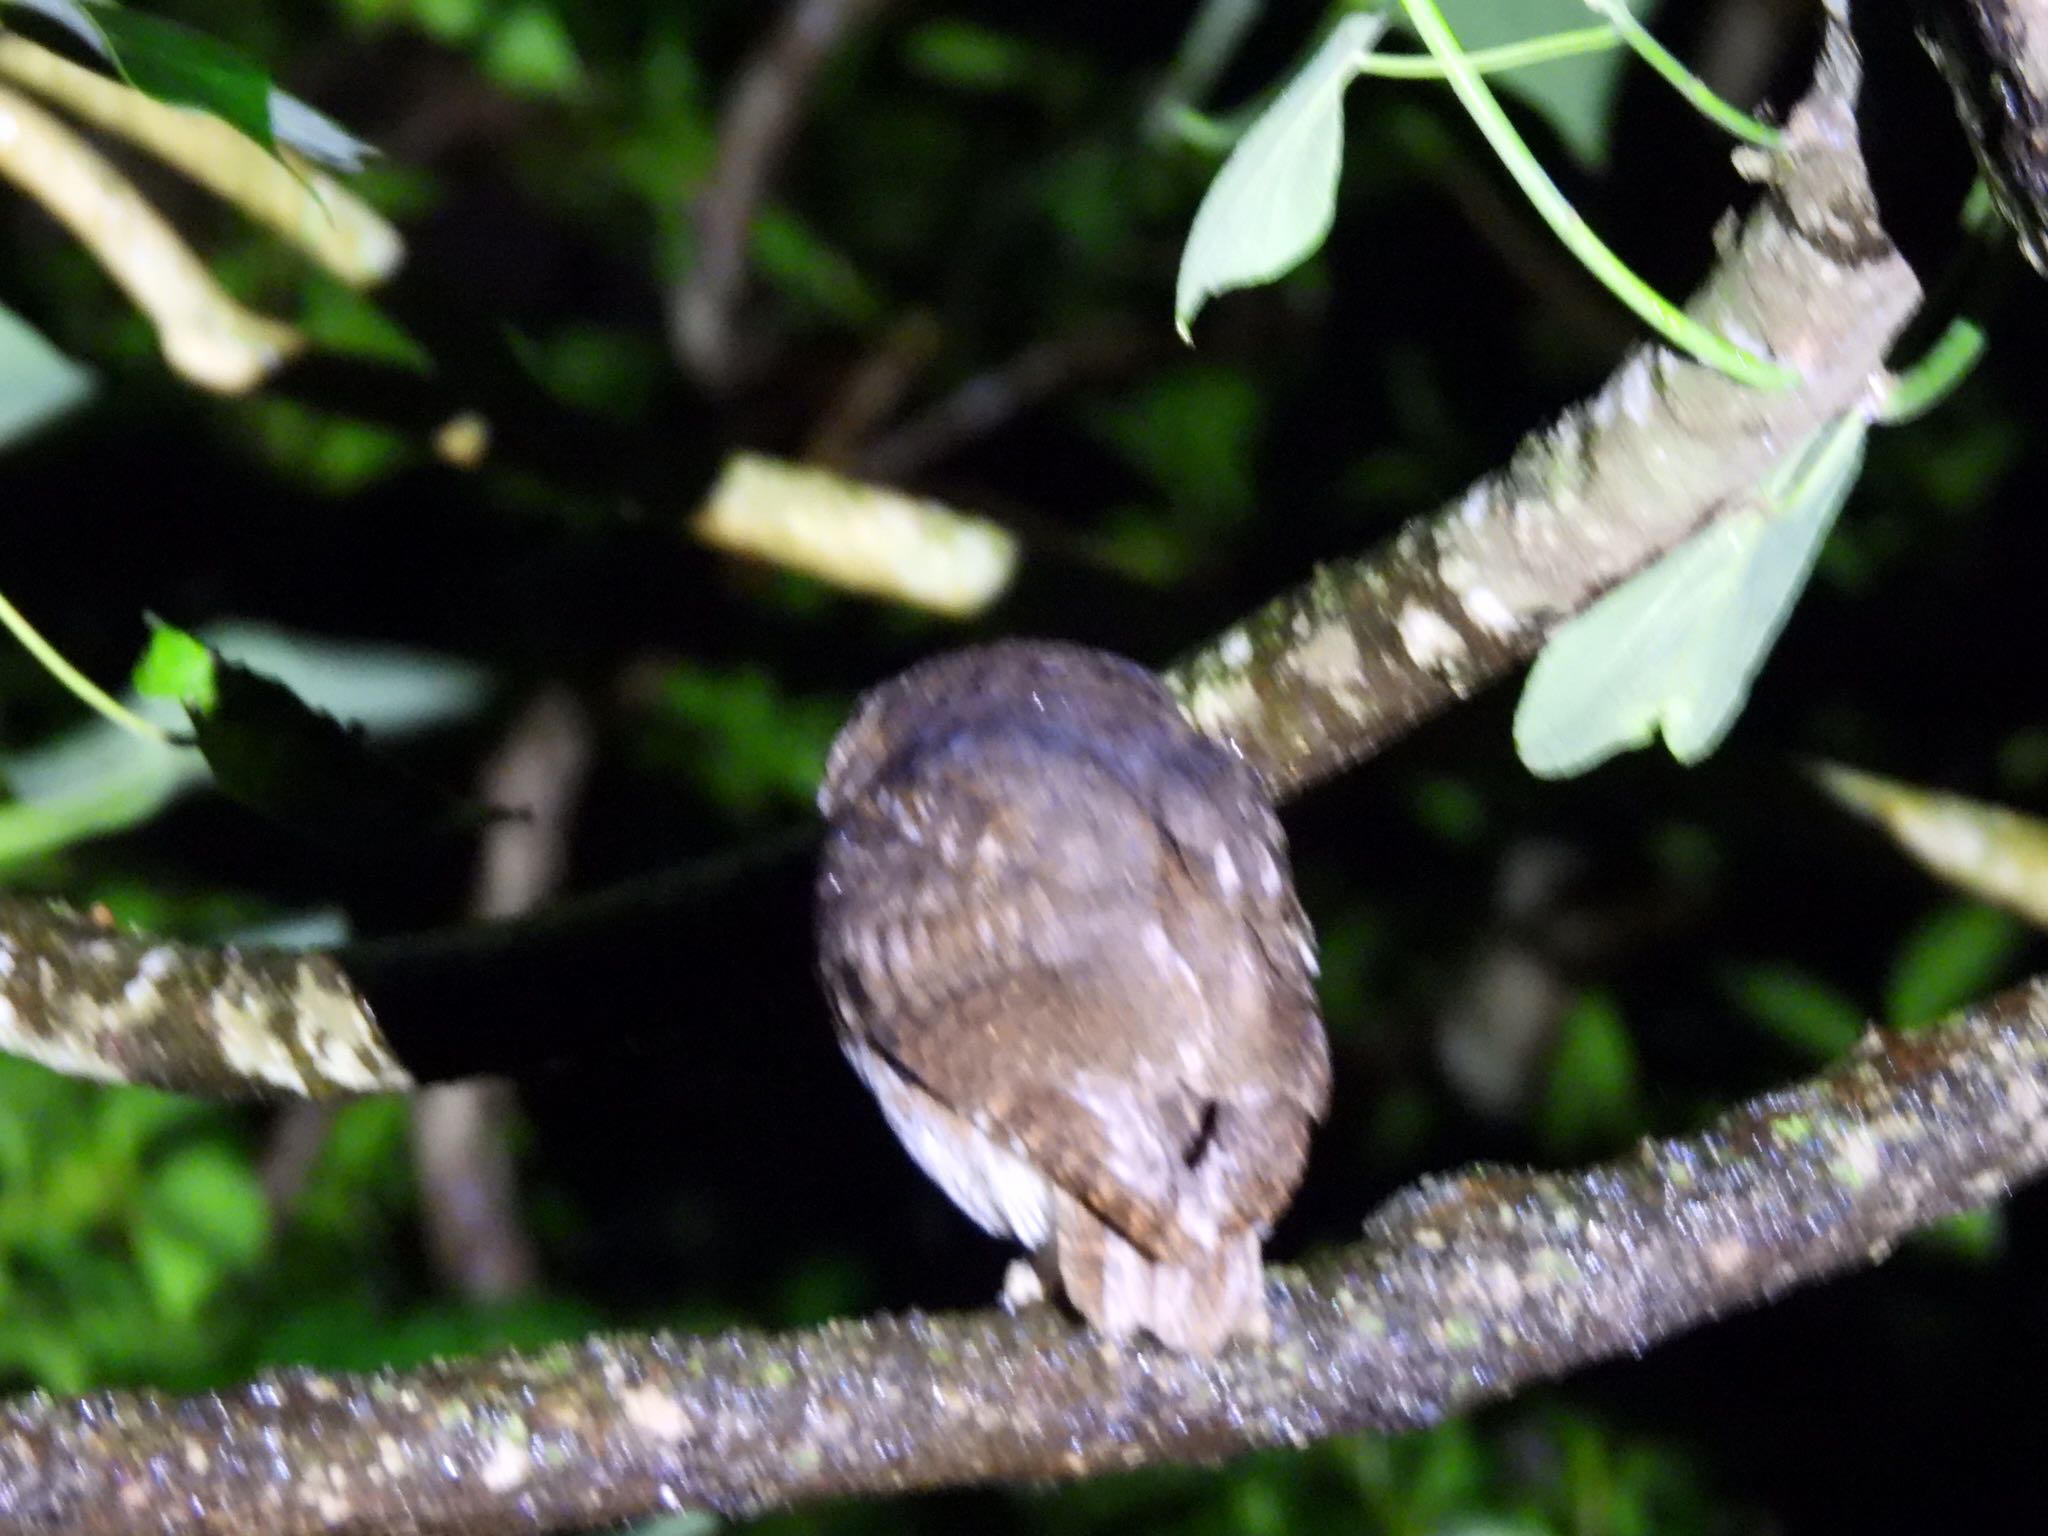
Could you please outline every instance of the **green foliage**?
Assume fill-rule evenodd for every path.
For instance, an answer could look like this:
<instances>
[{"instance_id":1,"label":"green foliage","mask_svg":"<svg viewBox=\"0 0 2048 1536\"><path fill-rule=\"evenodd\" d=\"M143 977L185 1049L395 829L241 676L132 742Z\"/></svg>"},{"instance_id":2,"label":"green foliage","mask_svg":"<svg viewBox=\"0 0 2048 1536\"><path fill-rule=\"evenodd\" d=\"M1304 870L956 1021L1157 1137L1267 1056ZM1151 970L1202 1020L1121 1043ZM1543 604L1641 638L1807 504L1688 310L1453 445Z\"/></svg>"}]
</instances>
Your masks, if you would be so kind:
<instances>
[{"instance_id":1,"label":"green foliage","mask_svg":"<svg viewBox=\"0 0 2048 1536\"><path fill-rule=\"evenodd\" d=\"M790 700L765 670L754 666L725 670L676 663L663 680L655 729L645 750L649 761L686 777L714 804L734 816L753 821L771 812L812 806L829 746L846 714L846 702L836 699Z\"/></svg>"},{"instance_id":2,"label":"green foliage","mask_svg":"<svg viewBox=\"0 0 2048 1536\"><path fill-rule=\"evenodd\" d=\"M1220 520L1243 515L1254 503L1255 453L1263 421L1263 401L1239 370L1204 364L1189 364L1163 371L1124 398L1102 407L1094 414L1094 425L1171 504L1197 515L1193 533L1215 529Z\"/></svg>"},{"instance_id":3,"label":"green foliage","mask_svg":"<svg viewBox=\"0 0 2048 1536\"><path fill-rule=\"evenodd\" d=\"M305 299L297 317L298 328L321 349L334 354L390 364L405 371L423 374L432 372L431 358L423 346L376 304L357 290L313 269L300 277Z\"/></svg>"},{"instance_id":4,"label":"green foliage","mask_svg":"<svg viewBox=\"0 0 2048 1536\"><path fill-rule=\"evenodd\" d=\"M180 713L168 700L191 698L204 713L217 705L217 671L194 656L192 643L219 648L281 678L308 709L346 716L374 733L403 736L468 715L482 702L482 683L475 669L441 658L377 647L327 643L251 625L216 625L195 638L158 624L143 660L133 707L163 725L176 722ZM76 843L144 822L210 778L202 751L149 738L100 719L61 731L31 748L0 755L0 771L14 799L0 806L0 870L13 869ZM365 750L352 737L338 740L330 729L304 747L318 760L321 746L332 747L344 764L357 763ZM311 764L315 786L356 770ZM256 767L287 750L282 741L252 749ZM221 726L230 751L243 722L233 714Z\"/></svg>"},{"instance_id":5,"label":"green foliage","mask_svg":"<svg viewBox=\"0 0 2048 1536\"><path fill-rule=\"evenodd\" d=\"M201 639L160 620L152 625L149 641L134 670L132 681L138 693L145 697L166 699L201 713L213 710L219 698L215 654Z\"/></svg>"},{"instance_id":6,"label":"green foliage","mask_svg":"<svg viewBox=\"0 0 2048 1536\"><path fill-rule=\"evenodd\" d=\"M1749 965L1732 969L1725 978L1724 990L1752 1020L1803 1056L1820 1063L1838 1058L1854 1046L1869 1022L1859 1008L1829 984L1791 965Z\"/></svg>"},{"instance_id":7,"label":"green foliage","mask_svg":"<svg viewBox=\"0 0 2048 1536\"><path fill-rule=\"evenodd\" d=\"M1945 905L1925 920L1906 940L1895 959L1885 995L1885 1020L1894 1027L1913 1027L1929 1023L1971 1000L1987 995L2008 977L2030 934L2018 918L2000 909L1972 901Z\"/></svg>"},{"instance_id":8,"label":"green foliage","mask_svg":"<svg viewBox=\"0 0 2048 1536\"><path fill-rule=\"evenodd\" d=\"M205 707L186 701L195 741L217 785L226 795L332 850L356 856L389 854L420 840L476 831L490 813L445 791L369 746L361 730L307 704L286 685L215 655L213 703Z\"/></svg>"},{"instance_id":9,"label":"green foliage","mask_svg":"<svg viewBox=\"0 0 2048 1536\"><path fill-rule=\"evenodd\" d=\"M27 1063L0 1056L0 1318L0 1377L71 1391L108 1379L184 1378L235 1337L229 1293L246 1285L266 1255L268 1223L263 1194L227 1114L150 1090L117 1088L67 1079Z\"/></svg>"},{"instance_id":10,"label":"green foliage","mask_svg":"<svg viewBox=\"0 0 2048 1536\"><path fill-rule=\"evenodd\" d=\"M1636 1051L1625 1022L1612 1000L1596 992L1586 994L1559 1023L1538 1116L1539 1132L1547 1149L1562 1158L1610 1153L1645 1127Z\"/></svg>"}]
</instances>

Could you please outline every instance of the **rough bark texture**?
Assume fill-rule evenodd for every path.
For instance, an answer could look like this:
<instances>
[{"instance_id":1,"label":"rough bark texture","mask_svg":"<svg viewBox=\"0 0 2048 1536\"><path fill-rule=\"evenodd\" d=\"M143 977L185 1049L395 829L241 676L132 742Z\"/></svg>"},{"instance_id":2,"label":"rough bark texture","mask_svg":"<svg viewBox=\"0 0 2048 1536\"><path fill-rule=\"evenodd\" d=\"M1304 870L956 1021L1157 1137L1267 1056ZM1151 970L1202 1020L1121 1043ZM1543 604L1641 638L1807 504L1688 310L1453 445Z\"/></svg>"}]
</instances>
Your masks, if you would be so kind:
<instances>
[{"instance_id":1,"label":"rough bark texture","mask_svg":"<svg viewBox=\"0 0 2048 1536\"><path fill-rule=\"evenodd\" d=\"M1595 1359L1640 1351L1661 1338L1812 1279L1869 1264L1917 1226L1993 1199L2048 1163L2048 978L1908 1038L1875 1035L1821 1078L1744 1104L1697 1137L1648 1143L1616 1163L1556 1176L1481 1168L1417 1185L1368 1221L1363 1239L1302 1273L1271 1273L1272 1341L1207 1360L1107 1341L1044 1316L884 1317L798 1333L605 1339L361 1378L280 1371L235 1389L181 1400L147 1392L23 1400L0 1410L0 1528L13 1536L83 1536L554 1531L694 1506L745 1514L822 1497L998 1481L1056 1481L1139 1465L1200 1461L1357 1430L1412 1428Z\"/></svg>"},{"instance_id":2,"label":"rough bark texture","mask_svg":"<svg viewBox=\"0 0 2048 1536\"><path fill-rule=\"evenodd\" d=\"M105 917L42 901L0 897L0 1048L74 1076L145 1084L207 1098L314 1098L411 1088L414 1078L395 1056L341 965L332 956L257 949L214 949L121 932Z\"/></svg>"},{"instance_id":3,"label":"rough bark texture","mask_svg":"<svg viewBox=\"0 0 2048 1536\"><path fill-rule=\"evenodd\" d=\"M1782 150L1754 164L1767 186L1689 311L1709 327L1801 370L1802 384L1778 395L1756 392L1659 345L1638 346L1597 394L1527 441L1511 462L1431 518L1414 521L1382 549L1330 566L1180 662L1169 677L1196 723L1236 746L1283 796L1333 775L1494 678L1534 651L1549 630L1740 502L1787 449L1864 399L1881 378L1886 351L1920 302L1919 284L1880 225L1855 130L1859 62L1844 27L1833 26L1813 87L1789 120Z\"/></svg>"},{"instance_id":4,"label":"rough bark texture","mask_svg":"<svg viewBox=\"0 0 2048 1536\"><path fill-rule=\"evenodd\" d=\"M2000 212L2017 234L2022 251L2036 268L2048 274L2048 5L2039 0L1920 0L1917 9L1924 39L1951 88L1980 167L1991 186Z\"/></svg>"}]
</instances>

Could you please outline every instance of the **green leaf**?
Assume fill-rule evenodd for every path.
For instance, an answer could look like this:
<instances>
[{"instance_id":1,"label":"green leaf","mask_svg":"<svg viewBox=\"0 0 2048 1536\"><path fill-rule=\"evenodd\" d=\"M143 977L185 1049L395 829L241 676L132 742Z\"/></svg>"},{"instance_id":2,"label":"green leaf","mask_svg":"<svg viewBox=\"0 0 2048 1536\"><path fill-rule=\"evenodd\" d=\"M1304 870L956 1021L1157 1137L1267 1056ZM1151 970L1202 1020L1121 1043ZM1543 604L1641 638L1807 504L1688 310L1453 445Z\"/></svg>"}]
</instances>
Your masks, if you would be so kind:
<instances>
[{"instance_id":1,"label":"green leaf","mask_svg":"<svg viewBox=\"0 0 2048 1536\"><path fill-rule=\"evenodd\" d=\"M158 1315L177 1323L192 1320L226 1277L225 1266L201 1241L171 1225L146 1215L139 1219L130 1235L134 1258Z\"/></svg>"},{"instance_id":2,"label":"green leaf","mask_svg":"<svg viewBox=\"0 0 2048 1536\"><path fill-rule=\"evenodd\" d=\"M218 116L266 148L276 147L270 107L271 83L267 73L251 59L218 40L173 22L115 5L98 5L93 13L123 75L137 88L159 100L198 108Z\"/></svg>"},{"instance_id":3,"label":"green leaf","mask_svg":"<svg viewBox=\"0 0 2048 1536\"><path fill-rule=\"evenodd\" d=\"M364 293L321 272L311 270L304 279L305 304L298 318L299 327L321 350L390 364L422 375L432 370L432 358L421 344Z\"/></svg>"},{"instance_id":4,"label":"green leaf","mask_svg":"<svg viewBox=\"0 0 2048 1536\"><path fill-rule=\"evenodd\" d=\"M1342 96L1385 28L1385 18L1354 13L1345 17L1241 138L1211 184L1195 216L1182 257L1176 286L1175 321L1184 340L1201 307L1214 295L1275 280L1318 250L1333 221L1342 152Z\"/></svg>"},{"instance_id":5,"label":"green leaf","mask_svg":"<svg viewBox=\"0 0 2048 1536\"><path fill-rule=\"evenodd\" d=\"M1175 507L1202 515L1211 527L1231 515L1248 511L1255 501L1255 455L1264 424L1264 398L1240 370L1193 362L1162 372L1136 389L1089 412L1090 426L1112 443Z\"/></svg>"},{"instance_id":6,"label":"green leaf","mask_svg":"<svg viewBox=\"0 0 2048 1536\"><path fill-rule=\"evenodd\" d=\"M572 93L583 84L583 67L568 32L555 11L542 3L517 4L497 22L481 54L484 70L500 84L517 93L538 97L563 97Z\"/></svg>"},{"instance_id":7,"label":"green leaf","mask_svg":"<svg viewBox=\"0 0 2048 1536\"><path fill-rule=\"evenodd\" d=\"M170 699L202 714L212 709L218 699L214 656L202 640L171 625L153 620L150 640L132 675L132 684L142 696Z\"/></svg>"},{"instance_id":8,"label":"green leaf","mask_svg":"<svg viewBox=\"0 0 2048 1536\"><path fill-rule=\"evenodd\" d=\"M1612 102L1630 55L1623 49L1572 56L1516 70L1501 76L1501 91L1517 96L1544 119L1585 166L1597 168L1606 161ZM1585 26L1589 18L1586 0L1438 0L1448 22L1467 51L1476 51ZM1630 7L1641 20L1656 8L1651 0Z\"/></svg>"},{"instance_id":9,"label":"green leaf","mask_svg":"<svg viewBox=\"0 0 2048 1536\"><path fill-rule=\"evenodd\" d=\"M913 29L904 41L904 59L909 68L925 78L960 90L993 93L1012 89L1029 81L1034 61L1027 46L1012 35L957 18L937 18Z\"/></svg>"},{"instance_id":10,"label":"green leaf","mask_svg":"<svg viewBox=\"0 0 2048 1536\"><path fill-rule=\"evenodd\" d=\"M216 655L217 698L211 710L189 713L196 743L224 794L334 851L375 858L417 845L421 839L476 832L493 814L411 773L369 746L361 731L306 703L285 685Z\"/></svg>"},{"instance_id":11,"label":"green leaf","mask_svg":"<svg viewBox=\"0 0 2048 1536\"><path fill-rule=\"evenodd\" d=\"M2007 1246L2007 1223L2003 1206L1993 1206L1948 1217L1915 1231L1909 1242L1918 1249L1971 1265L1986 1265L2001 1257Z\"/></svg>"},{"instance_id":12,"label":"green leaf","mask_svg":"<svg viewBox=\"0 0 2048 1536\"><path fill-rule=\"evenodd\" d=\"M1736 969L1725 981L1743 1011L1786 1044L1812 1058L1825 1061L1844 1055L1858 1042L1868 1021L1851 1000L1824 982L1794 967L1779 965L1751 965Z\"/></svg>"},{"instance_id":13,"label":"green leaf","mask_svg":"<svg viewBox=\"0 0 2048 1536\"><path fill-rule=\"evenodd\" d=\"M168 21L127 10L110 0L0 0L0 7L15 6L41 14L74 34L139 90L158 99L213 112L268 149L285 145L317 162L349 173L358 170L374 150L312 107L272 85L265 70L224 43Z\"/></svg>"},{"instance_id":14,"label":"green leaf","mask_svg":"<svg viewBox=\"0 0 2048 1536\"><path fill-rule=\"evenodd\" d=\"M1617 1144L1640 1129L1641 1117L1636 1054L1624 1021L1612 1001L1602 994L1588 993L1561 1022L1540 1114L1540 1127L1546 1146L1559 1154L1587 1153Z\"/></svg>"},{"instance_id":15,"label":"green leaf","mask_svg":"<svg viewBox=\"0 0 2048 1536\"><path fill-rule=\"evenodd\" d=\"M7 307L0 305L0 449L29 437L88 398L93 386L93 375L49 343L41 334Z\"/></svg>"},{"instance_id":16,"label":"green leaf","mask_svg":"<svg viewBox=\"0 0 2048 1536\"><path fill-rule=\"evenodd\" d=\"M1779 465L1760 490L1756 504L1731 513L1611 592L1554 633L1532 667L1517 708L1513 731L1519 756L1532 773L1549 779L1575 776L1661 735L1675 759L1690 765L1713 753L1739 716L1755 677L1809 578L1816 556L1860 471L1868 423L1855 413L1823 429Z\"/></svg>"},{"instance_id":17,"label":"green leaf","mask_svg":"<svg viewBox=\"0 0 2048 1536\"><path fill-rule=\"evenodd\" d=\"M28 750L0 756L0 772L16 798L0 806L0 871L51 851L145 821L176 797L206 782L207 764L198 751L141 738L104 720L93 720ZM200 639L277 677L313 706L360 721L374 734L405 735L467 715L481 702L484 680L480 670L464 662L385 646L317 640L251 624L210 626ZM175 705L137 696L129 704L164 726L182 724Z\"/></svg>"},{"instance_id":18,"label":"green leaf","mask_svg":"<svg viewBox=\"0 0 2048 1536\"><path fill-rule=\"evenodd\" d=\"M1958 903L1944 907L1910 935L1895 961L1887 992L1886 1017L1893 1026L1907 1028L1929 1023L1994 989L2010 972L2033 931L2023 921L2000 909L1977 903Z\"/></svg>"},{"instance_id":19,"label":"green leaf","mask_svg":"<svg viewBox=\"0 0 2048 1536\"><path fill-rule=\"evenodd\" d=\"M238 1269L254 1264L264 1253L270 1231L267 1208L261 1183L248 1163L221 1143L201 1142L184 1148L158 1166L144 1193L143 1205L151 1218L191 1238L221 1265Z\"/></svg>"}]
</instances>

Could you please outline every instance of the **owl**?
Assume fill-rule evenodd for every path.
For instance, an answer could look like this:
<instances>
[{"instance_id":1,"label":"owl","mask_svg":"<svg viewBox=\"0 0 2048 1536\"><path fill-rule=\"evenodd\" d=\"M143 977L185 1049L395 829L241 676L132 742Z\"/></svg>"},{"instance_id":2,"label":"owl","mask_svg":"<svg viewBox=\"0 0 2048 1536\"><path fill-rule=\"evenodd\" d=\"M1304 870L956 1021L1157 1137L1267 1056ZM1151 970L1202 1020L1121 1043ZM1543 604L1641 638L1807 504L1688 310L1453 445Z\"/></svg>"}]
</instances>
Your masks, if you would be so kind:
<instances>
[{"instance_id":1,"label":"owl","mask_svg":"<svg viewBox=\"0 0 2048 1536\"><path fill-rule=\"evenodd\" d=\"M1330 1064L1314 991L1314 937L1293 889L1283 833L1254 771L1189 725L1155 675L1115 655L1063 643L1012 641L939 655L869 693L833 745L819 801L828 826L818 885L818 956L842 1048L914 1160L983 1229L1023 1244L1040 1279L1107 1335L1148 1333L1176 1349L1205 1354L1267 1327L1260 1243L1300 1183L1311 1126L1326 1110Z\"/></svg>"}]
</instances>

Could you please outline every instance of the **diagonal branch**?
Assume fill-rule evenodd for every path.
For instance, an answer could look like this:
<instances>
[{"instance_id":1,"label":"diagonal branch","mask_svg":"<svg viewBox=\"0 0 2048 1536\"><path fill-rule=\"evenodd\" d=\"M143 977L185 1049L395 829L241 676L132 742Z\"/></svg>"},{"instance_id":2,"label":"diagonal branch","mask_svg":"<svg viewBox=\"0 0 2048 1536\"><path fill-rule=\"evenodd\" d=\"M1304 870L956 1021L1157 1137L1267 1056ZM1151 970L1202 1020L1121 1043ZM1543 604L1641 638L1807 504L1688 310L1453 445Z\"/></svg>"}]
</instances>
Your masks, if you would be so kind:
<instances>
[{"instance_id":1,"label":"diagonal branch","mask_svg":"<svg viewBox=\"0 0 2048 1536\"><path fill-rule=\"evenodd\" d=\"M824 1497L987 1482L1066 1480L1138 1465L1200 1461L1357 1430L1412 1428L1592 1361L1627 1353L1803 1282L1867 1265L1920 1225L1994 1199L2048 1163L2048 977L1910 1037L1876 1035L1819 1079L1741 1105L1695 1137L1647 1143L1617 1162L1566 1175L1479 1168L1417 1184L1368 1221L1363 1239L1304 1271L1273 1274L1274 1339L1209 1361L1110 1342L1042 1316L884 1317L798 1333L604 1339L365 1377L272 1372L243 1387L182 1400L142 1391L24 1400L0 1409L0 1527L13 1536L301 1536L327 1532L452 1533L565 1530L690 1506L752 1513Z\"/></svg>"},{"instance_id":2,"label":"diagonal branch","mask_svg":"<svg viewBox=\"0 0 2048 1536\"><path fill-rule=\"evenodd\" d=\"M1329 566L1181 661L1170 678L1197 724L1234 744L1284 796L1337 773L1495 679L1534 651L1548 632L1745 498L1788 446L1861 402L1880 380L1887 351L1920 302L1919 284L1883 229L1857 142L1855 111L1861 67L1844 23L1833 23L1812 87L1788 122L1782 147L1769 158L1743 151L1746 167L1767 185L1688 311L1711 329L1798 368L1803 383L1780 394L1759 393L1656 344L1640 344L1596 394L1523 444L1510 463L1432 517L1412 522L1380 550Z\"/></svg>"}]
</instances>

